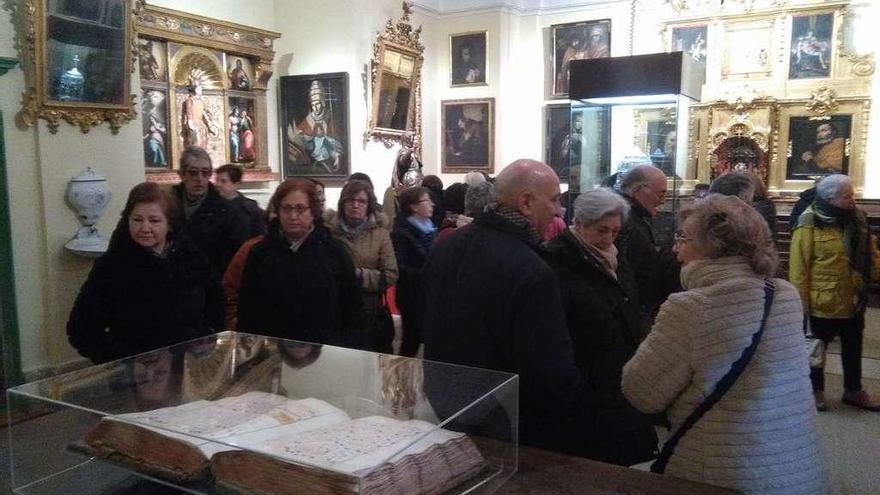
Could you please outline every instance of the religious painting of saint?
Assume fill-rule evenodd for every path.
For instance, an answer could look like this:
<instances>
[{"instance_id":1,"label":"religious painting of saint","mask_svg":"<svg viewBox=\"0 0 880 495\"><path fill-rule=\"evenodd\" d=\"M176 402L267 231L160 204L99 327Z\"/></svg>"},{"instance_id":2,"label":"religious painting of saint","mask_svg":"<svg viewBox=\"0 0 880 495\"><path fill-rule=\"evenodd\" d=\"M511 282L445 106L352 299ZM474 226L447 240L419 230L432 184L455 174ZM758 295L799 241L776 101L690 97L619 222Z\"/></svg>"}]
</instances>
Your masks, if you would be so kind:
<instances>
[{"instance_id":1,"label":"religious painting of saint","mask_svg":"<svg viewBox=\"0 0 880 495\"><path fill-rule=\"evenodd\" d=\"M441 102L442 113L441 120L443 126L441 166L442 173L458 173L476 170L494 174L494 98L451 100Z\"/></svg>"},{"instance_id":2,"label":"religious painting of saint","mask_svg":"<svg viewBox=\"0 0 880 495\"><path fill-rule=\"evenodd\" d=\"M285 76L281 77L281 91L282 113L280 120L285 141L282 147L284 177L309 176L343 180L349 175L350 165L348 112L348 73L329 73L328 74Z\"/></svg>"},{"instance_id":3,"label":"religious painting of saint","mask_svg":"<svg viewBox=\"0 0 880 495\"><path fill-rule=\"evenodd\" d=\"M167 65L167 56L165 43L160 41L144 38L138 38L138 60L140 67L140 74L141 80L166 81Z\"/></svg>"},{"instance_id":4,"label":"religious painting of saint","mask_svg":"<svg viewBox=\"0 0 880 495\"><path fill-rule=\"evenodd\" d=\"M156 89L142 88L141 110L145 166L153 168L169 168L169 150L167 110L167 92L163 89Z\"/></svg>"},{"instance_id":5,"label":"religious painting of saint","mask_svg":"<svg viewBox=\"0 0 880 495\"><path fill-rule=\"evenodd\" d=\"M227 162L226 145L226 137L224 133L225 98L214 90L205 91L201 82L197 78L189 87L178 87L175 93L176 122L178 138L178 149L182 149L188 146L197 146L206 150L215 164L222 164Z\"/></svg>"},{"instance_id":6,"label":"religious painting of saint","mask_svg":"<svg viewBox=\"0 0 880 495\"><path fill-rule=\"evenodd\" d=\"M229 148L229 163L249 163L255 161L257 156L256 145L256 136L254 106L254 100L249 98L230 97L228 106L227 125Z\"/></svg>"},{"instance_id":7,"label":"religious painting of saint","mask_svg":"<svg viewBox=\"0 0 880 495\"><path fill-rule=\"evenodd\" d=\"M473 33L466 33L450 35L450 51L451 87L486 85L486 63L487 31Z\"/></svg>"},{"instance_id":8,"label":"religious painting of saint","mask_svg":"<svg viewBox=\"0 0 880 495\"><path fill-rule=\"evenodd\" d=\"M792 20L789 71L789 79L825 78L830 77L831 71L833 28L834 14L829 14L794 16Z\"/></svg>"},{"instance_id":9,"label":"religious painting of saint","mask_svg":"<svg viewBox=\"0 0 880 495\"><path fill-rule=\"evenodd\" d=\"M251 84L253 72L250 60L241 57L226 55L227 74L229 81L230 89L248 91L252 89L252 84Z\"/></svg>"},{"instance_id":10,"label":"religious painting of saint","mask_svg":"<svg viewBox=\"0 0 880 495\"><path fill-rule=\"evenodd\" d=\"M545 160L557 174L562 183L568 182L570 169L573 165L579 166L581 159L581 153L583 142L583 112L571 109L569 105L547 105Z\"/></svg>"},{"instance_id":11,"label":"religious painting of saint","mask_svg":"<svg viewBox=\"0 0 880 495\"><path fill-rule=\"evenodd\" d=\"M837 173L847 174L849 170L850 141L852 125L852 115L834 115L830 119L818 120L803 116L790 118L789 125L788 158L786 174L786 180L810 180L817 177Z\"/></svg>"},{"instance_id":12,"label":"religious painting of saint","mask_svg":"<svg viewBox=\"0 0 880 495\"><path fill-rule=\"evenodd\" d=\"M707 25L689 26L674 27L672 30L670 52L682 51L687 54L695 61L703 64L704 72L707 61Z\"/></svg>"},{"instance_id":13,"label":"religious painting of saint","mask_svg":"<svg viewBox=\"0 0 880 495\"><path fill-rule=\"evenodd\" d=\"M611 20L601 20L555 25L551 26L552 55L551 90L551 97L563 97L567 95L569 86L570 61L577 60L610 57L610 47Z\"/></svg>"}]
</instances>

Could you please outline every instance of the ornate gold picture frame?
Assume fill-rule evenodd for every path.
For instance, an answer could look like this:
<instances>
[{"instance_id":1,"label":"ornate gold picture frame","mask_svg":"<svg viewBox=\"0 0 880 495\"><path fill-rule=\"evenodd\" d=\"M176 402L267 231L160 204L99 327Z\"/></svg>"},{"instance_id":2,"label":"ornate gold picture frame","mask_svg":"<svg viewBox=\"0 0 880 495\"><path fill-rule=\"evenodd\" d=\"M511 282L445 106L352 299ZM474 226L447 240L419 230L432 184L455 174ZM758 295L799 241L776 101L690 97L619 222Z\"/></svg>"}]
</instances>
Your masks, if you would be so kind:
<instances>
[{"instance_id":1,"label":"ornate gold picture frame","mask_svg":"<svg viewBox=\"0 0 880 495\"><path fill-rule=\"evenodd\" d=\"M412 7L403 1L404 15L395 23L389 20L383 32L378 35L371 64L371 88L372 106L364 140L378 139L388 147L400 142L403 133L411 132L414 137L413 147L419 153L421 149L421 70L423 59L424 46L420 39L421 27L414 29L410 23Z\"/></svg>"},{"instance_id":2,"label":"ornate gold picture frame","mask_svg":"<svg viewBox=\"0 0 880 495\"><path fill-rule=\"evenodd\" d=\"M864 189L867 136L871 102L869 98L836 98L832 89L821 88L813 93L812 97L805 101L788 102L779 105L779 138L771 160L770 186L782 192L793 192L812 187L814 179L808 172L816 167L829 169L825 172L813 174L817 177L831 173L832 162L837 163L852 178L857 196ZM797 168L789 171L790 166ZM826 160L822 155L829 155Z\"/></svg>"},{"instance_id":3,"label":"ornate gold picture frame","mask_svg":"<svg viewBox=\"0 0 880 495\"><path fill-rule=\"evenodd\" d=\"M29 87L19 116L24 125L33 126L39 118L46 119L51 133L56 133L61 119L77 126L85 133L93 126L108 121L113 133L135 116L134 97L130 89L131 77L138 48L134 31L134 18L144 5L143 0L117 0L98 2L84 2L76 0L27 0L22 11L25 18L20 20L24 25L24 51L27 62L24 66Z\"/></svg>"}]
</instances>

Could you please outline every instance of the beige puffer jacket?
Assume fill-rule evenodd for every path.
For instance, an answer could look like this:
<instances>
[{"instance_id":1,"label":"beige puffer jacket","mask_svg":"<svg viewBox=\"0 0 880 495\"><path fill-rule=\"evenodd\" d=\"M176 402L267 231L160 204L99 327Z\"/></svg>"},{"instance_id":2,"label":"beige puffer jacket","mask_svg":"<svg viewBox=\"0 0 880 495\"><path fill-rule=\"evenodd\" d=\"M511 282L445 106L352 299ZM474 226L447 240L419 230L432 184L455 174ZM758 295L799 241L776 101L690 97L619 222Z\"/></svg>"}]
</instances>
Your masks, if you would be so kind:
<instances>
[{"instance_id":1,"label":"beige puffer jacket","mask_svg":"<svg viewBox=\"0 0 880 495\"><path fill-rule=\"evenodd\" d=\"M325 214L325 221L333 236L341 241L348 247L361 282L362 291L366 293L377 293L383 284L385 289L395 284L398 278L398 268L388 228L387 217L381 212L373 214L367 219L367 225L355 235L346 232L338 223L342 221L336 211L328 210Z\"/></svg>"},{"instance_id":2,"label":"beige puffer jacket","mask_svg":"<svg viewBox=\"0 0 880 495\"><path fill-rule=\"evenodd\" d=\"M775 297L763 336L751 361L730 390L683 436L667 466L666 474L751 493L774 494L828 494L828 474L825 460L820 451L815 408L808 376L808 363L802 327L803 316L798 292L787 281L775 279ZM764 303L763 278L754 273L742 256L691 262L682 269L681 278L686 292L673 294L661 307L655 325L632 359L624 366L622 384L624 394L635 407L646 414L667 410L674 431L709 394L750 342L762 319Z\"/></svg>"}]
</instances>

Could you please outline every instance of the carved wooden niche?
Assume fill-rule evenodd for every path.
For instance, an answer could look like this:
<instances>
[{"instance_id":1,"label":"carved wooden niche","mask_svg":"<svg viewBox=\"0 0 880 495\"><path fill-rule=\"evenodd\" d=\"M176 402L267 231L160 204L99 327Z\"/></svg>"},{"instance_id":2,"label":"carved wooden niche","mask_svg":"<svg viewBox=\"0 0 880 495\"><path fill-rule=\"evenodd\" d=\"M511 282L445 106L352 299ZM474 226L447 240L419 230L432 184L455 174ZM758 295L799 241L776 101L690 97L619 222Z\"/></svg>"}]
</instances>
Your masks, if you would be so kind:
<instances>
[{"instance_id":1,"label":"carved wooden niche","mask_svg":"<svg viewBox=\"0 0 880 495\"><path fill-rule=\"evenodd\" d=\"M244 167L246 181L272 180L277 176L270 171L267 152L268 132L266 91L268 82L272 75L273 43L281 34L237 24L207 18L165 8L148 6L137 16L138 48L141 81L141 124L143 128L144 162L148 179L163 182L176 180L180 154L186 146L195 145L207 149L215 167L230 163Z\"/></svg>"}]
</instances>

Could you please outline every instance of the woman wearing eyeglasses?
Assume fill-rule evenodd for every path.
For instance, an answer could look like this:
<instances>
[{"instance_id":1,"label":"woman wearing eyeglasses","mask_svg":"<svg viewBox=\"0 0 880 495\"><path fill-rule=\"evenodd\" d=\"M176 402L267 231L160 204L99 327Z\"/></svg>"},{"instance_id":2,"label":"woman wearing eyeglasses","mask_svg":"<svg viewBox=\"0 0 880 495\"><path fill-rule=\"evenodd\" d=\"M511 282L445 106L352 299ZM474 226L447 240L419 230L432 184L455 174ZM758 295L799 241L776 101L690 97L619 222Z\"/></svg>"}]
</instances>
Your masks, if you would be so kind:
<instances>
[{"instance_id":1,"label":"woman wearing eyeglasses","mask_svg":"<svg viewBox=\"0 0 880 495\"><path fill-rule=\"evenodd\" d=\"M398 196L399 210L391 235L400 275L396 292L396 301L401 314L403 326L403 335L400 352L404 356L415 356L422 342L421 306L422 292L422 273L436 235L436 227L431 220L435 205L431 199L429 189L422 187L411 187L400 192Z\"/></svg>"},{"instance_id":2,"label":"woman wearing eyeglasses","mask_svg":"<svg viewBox=\"0 0 880 495\"><path fill-rule=\"evenodd\" d=\"M344 243L351 252L363 302L363 312L361 338L367 350L386 353L392 353L393 327L389 333L387 328L376 328L376 316L383 303L383 295L386 289L396 283L398 276L398 269L385 215L379 212L372 186L366 182L358 180L352 180L343 187L336 212L328 215L328 227L334 237Z\"/></svg>"},{"instance_id":3,"label":"woman wearing eyeglasses","mask_svg":"<svg viewBox=\"0 0 880 495\"><path fill-rule=\"evenodd\" d=\"M827 465L820 449L816 415L807 370L807 353L803 338L801 301L797 290L785 280L776 279L777 255L767 224L756 210L737 197L712 194L680 211L681 231L676 234L675 252L682 263L681 281L685 291L671 295L661 307L653 328L623 370L622 391L631 403L645 414L666 411L672 427L652 471L738 490L743 493L778 494L829 494Z\"/></svg>"},{"instance_id":4,"label":"woman wearing eyeglasses","mask_svg":"<svg viewBox=\"0 0 880 495\"><path fill-rule=\"evenodd\" d=\"M222 329L223 315L223 298L219 278L203 255L186 234L178 204L172 196L154 183L141 183L131 190L120 220L112 236L106 253L97 260L81 289L68 320L67 331L70 344L84 356L97 363L119 359L206 335Z\"/></svg>"},{"instance_id":5,"label":"woman wearing eyeglasses","mask_svg":"<svg viewBox=\"0 0 880 495\"><path fill-rule=\"evenodd\" d=\"M238 303L238 330L246 332L309 342L360 347L359 339L361 299L354 266L345 246L333 237L322 223L318 196L314 182L304 179L289 179L280 184L270 200L270 208L278 215L271 222L264 238L253 246L245 261Z\"/></svg>"}]
</instances>

